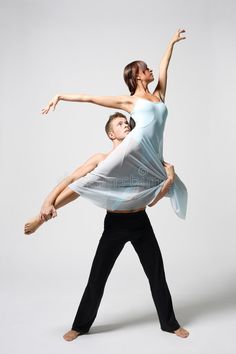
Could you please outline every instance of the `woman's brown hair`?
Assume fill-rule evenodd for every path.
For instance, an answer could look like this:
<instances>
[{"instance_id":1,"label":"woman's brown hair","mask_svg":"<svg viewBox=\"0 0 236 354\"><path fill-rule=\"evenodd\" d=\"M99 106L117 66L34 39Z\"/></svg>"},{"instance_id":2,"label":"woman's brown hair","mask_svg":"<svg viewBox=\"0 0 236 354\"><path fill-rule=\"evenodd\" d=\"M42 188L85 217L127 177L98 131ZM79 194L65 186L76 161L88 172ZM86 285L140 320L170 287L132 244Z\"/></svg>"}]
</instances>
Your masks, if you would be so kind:
<instances>
[{"instance_id":1,"label":"woman's brown hair","mask_svg":"<svg viewBox=\"0 0 236 354\"><path fill-rule=\"evenodd\" d=\"M143 72L147 69L147 66L145 62L138 60L139 61L134 61L128 64L124 69L123 77L124 77L125 82L127 85L129 89L131 95L134 95L135 92L137 87L137 76L140 68Z\"/></svg>"}]
</instances>

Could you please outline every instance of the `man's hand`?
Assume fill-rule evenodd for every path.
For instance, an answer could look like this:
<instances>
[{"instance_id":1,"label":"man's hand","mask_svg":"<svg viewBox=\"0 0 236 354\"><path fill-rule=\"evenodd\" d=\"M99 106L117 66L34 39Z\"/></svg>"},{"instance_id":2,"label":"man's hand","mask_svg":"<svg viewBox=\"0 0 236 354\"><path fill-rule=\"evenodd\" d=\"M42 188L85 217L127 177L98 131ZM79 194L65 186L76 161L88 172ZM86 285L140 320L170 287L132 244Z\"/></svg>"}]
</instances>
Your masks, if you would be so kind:
<instances>
[{"instance_id":1,"label":"man's hand","mask_svg":"<svg viewBox=\"0 0 236 354\"><path fill-rule=\"evenodd\" d=\"M163 160L163 164L165 168L168 178L174 182L175 177L175 173L174 166L171 164L164 161Z\"/></svg>"},{"instance_id":2,"label":"man's hand","mask_svg":"<svg viewBox=\"0 0 236 354\"><path fill-rule=\"evenodd\" d=\"M43 221L48 221L48 220L57 216L57 214L56 210L54 206L49 204L46 204L42 206L40 213L40 219Z\"/></svg>"}]
</instances>

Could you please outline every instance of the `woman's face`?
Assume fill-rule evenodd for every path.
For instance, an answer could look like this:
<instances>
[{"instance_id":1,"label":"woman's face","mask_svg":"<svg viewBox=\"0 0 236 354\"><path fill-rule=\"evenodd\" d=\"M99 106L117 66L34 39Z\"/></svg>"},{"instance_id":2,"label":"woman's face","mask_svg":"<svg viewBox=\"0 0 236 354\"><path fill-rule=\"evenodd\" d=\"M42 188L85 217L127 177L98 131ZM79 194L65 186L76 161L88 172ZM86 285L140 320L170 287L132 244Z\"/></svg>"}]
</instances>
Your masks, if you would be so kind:
<instances>
[{"instance_id":1,"label":"woman's face","mask_svg":"<svg viewBox=\"0 0 236 354\"><path fill-rule=\"evenodd\" d=\"M145 81L148 83L152 82L153 80L154 82L154 77L152 71L152 69L149 69L146 65L146 68L139 68L139 72L138 77L140 80Z\"/></svg>"}]
</instances>

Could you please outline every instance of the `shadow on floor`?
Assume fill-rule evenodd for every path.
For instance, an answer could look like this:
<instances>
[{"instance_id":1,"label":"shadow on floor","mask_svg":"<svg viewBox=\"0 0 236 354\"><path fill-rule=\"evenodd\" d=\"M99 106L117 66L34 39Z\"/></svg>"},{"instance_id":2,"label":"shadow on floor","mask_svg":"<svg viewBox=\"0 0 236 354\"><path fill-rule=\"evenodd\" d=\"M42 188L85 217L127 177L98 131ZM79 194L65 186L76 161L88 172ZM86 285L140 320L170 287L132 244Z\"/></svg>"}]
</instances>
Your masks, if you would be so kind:
<instances>
[{"instance_id":1,"label":"shadow on floor","mask_svg":"<svg viewBox=\"0 0 236 354\"><path fill-rule=\"evenodd\" d=\"M226 288L224 284L224 291L211 293L207 291L205 297L202 295L198 298L174 307L176 317L181 326L185 327L187 330L187 326L194 322L195 319L200 318L204 319L212 314L216 315L221 312L225 312L229 311L236 310L236 288L231 287ZM126 314L121 321L120 319L114 323L110 323L106 325L93 325L91 328L89 333L93 334L112 331L121 328L132 326L138 326L147 323L157 322L158 327L160 328L159 321L157 314L154 307L153 311L149 310L144 314ZM233 285L233 279L232 282Z\"/></svg>"}]
</instances>

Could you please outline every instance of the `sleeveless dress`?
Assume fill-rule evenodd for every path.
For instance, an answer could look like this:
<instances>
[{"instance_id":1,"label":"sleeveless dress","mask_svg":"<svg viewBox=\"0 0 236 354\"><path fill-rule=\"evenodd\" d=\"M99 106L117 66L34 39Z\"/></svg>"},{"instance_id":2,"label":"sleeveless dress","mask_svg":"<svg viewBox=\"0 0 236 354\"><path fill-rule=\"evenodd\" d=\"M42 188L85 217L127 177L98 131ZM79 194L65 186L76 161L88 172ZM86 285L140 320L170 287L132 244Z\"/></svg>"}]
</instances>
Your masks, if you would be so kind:
<instances>
[{"instance_id":1,"label":"sleeveless dress","mask_svg":"<svg viewBox=\"0 0 236 354\"><path fill-rule=\"evenodd\" d=\"M167 177L165 169L162 163L163 159L163 134L168 111L164 101L153 102L143 98L138 98L136 102L133 110L130 114L136 124L134 128L114 150L110 153L106 159L100 162L94 170L70 184L68 187L83 197L88 199L98 206L110 210L128 210L141 208L150 205L160 191ZM187 190L184 184L176 173L174 182L165 196L169 198L174 211L180 218L185 219L187 207Z\"/></svg>"}]
</instances>

